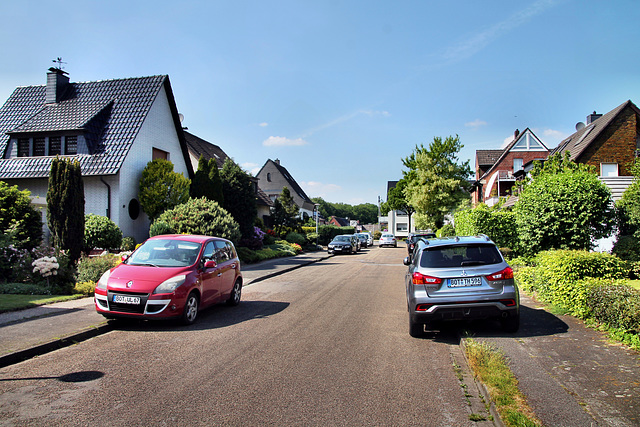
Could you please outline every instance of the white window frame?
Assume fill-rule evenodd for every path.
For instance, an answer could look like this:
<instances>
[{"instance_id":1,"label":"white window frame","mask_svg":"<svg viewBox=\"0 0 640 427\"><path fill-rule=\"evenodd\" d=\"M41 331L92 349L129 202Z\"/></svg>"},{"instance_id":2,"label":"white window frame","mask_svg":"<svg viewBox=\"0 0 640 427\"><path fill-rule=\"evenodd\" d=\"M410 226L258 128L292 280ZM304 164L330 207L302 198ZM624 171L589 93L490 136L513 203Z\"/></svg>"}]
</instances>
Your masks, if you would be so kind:
<instances>
[{"instance_id":1,"label":"white window frame","mask_svg":"<svg viewBox=\"0 0 640 427\"><path fill-rule=\"evenodd\" d=\"M618 163L601 163L600 166L600 176L607 177L615 177L619 176L619 170Z\"/></svg>"}]
</instances>

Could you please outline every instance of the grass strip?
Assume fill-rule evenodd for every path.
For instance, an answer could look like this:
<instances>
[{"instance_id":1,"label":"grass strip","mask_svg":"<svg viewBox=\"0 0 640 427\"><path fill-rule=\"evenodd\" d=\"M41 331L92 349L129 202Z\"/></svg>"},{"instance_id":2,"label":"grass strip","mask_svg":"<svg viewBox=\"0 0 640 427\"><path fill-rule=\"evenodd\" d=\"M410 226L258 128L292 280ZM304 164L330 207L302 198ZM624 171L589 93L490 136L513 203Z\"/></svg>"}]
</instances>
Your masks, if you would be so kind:
<instances>
[{"instance_id":1,"label":"grass strip","mask_svg":"<svg viewBox=\"0 0 640 427\"><path fill-rule=\"evenodd\" d=\"M83 295L32 295L10 294L2 294L0 297L0 313L5 312L29 308L52 303L77 299L83 297Z\"/></svg>"},{"instance_id":2,"label":"grass strip","mask_svg":"<svg viewBox=\"0 0 640 427\"><path fill-rule=\"evenodd\" d=\"M484 342L478 342L470 338L465 338L465 351L469 365L475 376L486 386L491 400L494 404L505 426L542 426L541 422L536 418L532 410L528 405L525 397L518 388L518 382L507 364L504 354L499 350Z\"/></svg>"}]
</instances>

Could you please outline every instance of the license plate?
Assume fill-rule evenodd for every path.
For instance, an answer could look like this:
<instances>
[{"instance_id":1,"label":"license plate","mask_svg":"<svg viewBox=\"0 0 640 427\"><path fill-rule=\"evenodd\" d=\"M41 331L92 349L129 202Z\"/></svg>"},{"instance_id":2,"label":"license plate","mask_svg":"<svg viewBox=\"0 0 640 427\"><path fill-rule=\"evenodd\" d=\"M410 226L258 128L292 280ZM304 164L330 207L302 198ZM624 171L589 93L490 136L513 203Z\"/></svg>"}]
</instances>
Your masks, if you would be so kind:
<instances>
[{"instance_id":1,"label":"license plate","mask_svg":"<svg viewBox=\"0 0 640 427\"><path fill-rule=\"evenodd\" d=\"M482 283L481 278L479 277L469 277L467 278L462 278L450 279L449 287L459 287L480 286Z\"/></svg>"},{"instance_id":2,"label":"license plate","mask_svg":"<svg viewBox=\"0 0 640 427\"><path fill-rule=\"evenodd\" d=\"M118 303L139 305L141 301L139 297L135 296L115 295L114 294L113 301L113 302Z\"/></svg>"}]
</instances>

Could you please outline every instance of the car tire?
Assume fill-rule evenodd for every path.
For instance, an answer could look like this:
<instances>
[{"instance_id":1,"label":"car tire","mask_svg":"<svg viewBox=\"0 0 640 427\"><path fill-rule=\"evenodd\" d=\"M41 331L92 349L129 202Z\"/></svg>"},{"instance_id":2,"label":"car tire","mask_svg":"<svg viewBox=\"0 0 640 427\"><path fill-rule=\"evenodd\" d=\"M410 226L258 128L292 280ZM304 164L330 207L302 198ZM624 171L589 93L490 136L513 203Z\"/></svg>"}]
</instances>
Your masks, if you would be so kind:
<instances>
[{"instance_id":1,"label":"car tire","mask_svg":"<svg viewBox=\"0 0 640 427\"><path fill-rule=\"evenodd\" d=\"M236 306L240 303L242 290L242 284L240 280L236 280L235 284L234 285L229 298L226 303L230 306Z\"/></svg>"},{"instance_id":2,"label":"car tire","mask_svg":"<svg viewBox=\"0 0 640 427\"><path fill-rule=\"evenodd\" d=\"M199 307L199 301L198 294L194 291L192 291L187 298L185 304L181 320L183 324L187 325L191 325L196 321L198 313Z\"/></svg>"},{"instance_id":3,"label":"car tire","mask_svg":"<svg viewBox=\"0 0 640 427\"><path fill-rule=\"evenodd\" d=\"M505 319L501 319L501 326L503 330L508 333L514 333L518 332L520 324L520 317L519 313L515 315L511 315Z\"/></svg>"},{"instance_id":4,"label":"car tire","mask_svg":"<svg viewBox=\"0 0 640 427\"><path fill-rule=\"evenodd\" d=\"M424 336L424 331L425 325L422 323L418 323L413 320L411 316L409 316L409 332L410 336L416 338L420 338Z\"/></svg>"}]
</instances>

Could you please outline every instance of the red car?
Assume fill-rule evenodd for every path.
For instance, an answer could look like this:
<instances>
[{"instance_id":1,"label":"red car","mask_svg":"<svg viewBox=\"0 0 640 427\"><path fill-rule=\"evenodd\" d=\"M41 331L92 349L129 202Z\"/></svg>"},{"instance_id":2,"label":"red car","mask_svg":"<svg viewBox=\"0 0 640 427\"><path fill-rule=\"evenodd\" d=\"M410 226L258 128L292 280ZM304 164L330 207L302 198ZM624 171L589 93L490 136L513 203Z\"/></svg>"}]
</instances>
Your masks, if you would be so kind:
<instances>
[{"instance_id":1,"label":"red car","mask_svg":"<svg viewBox=\"0 0 640 427\"><path fill-rule=\"evenodd\" d=\"M233 244L228 240L216 237L189 235L160 235L148 239L119 265L104 273L96 285L95 294L95 304L97 312L108 318L122 317L152 319L180 318L184 324L194 323L200 309L225 301L230 305L238 305L241 299L242 279L239 260Z\"/></svg>"}]
</instances>

